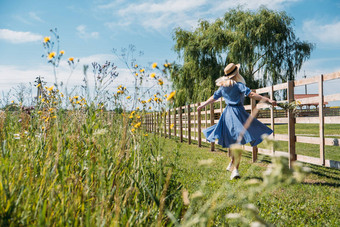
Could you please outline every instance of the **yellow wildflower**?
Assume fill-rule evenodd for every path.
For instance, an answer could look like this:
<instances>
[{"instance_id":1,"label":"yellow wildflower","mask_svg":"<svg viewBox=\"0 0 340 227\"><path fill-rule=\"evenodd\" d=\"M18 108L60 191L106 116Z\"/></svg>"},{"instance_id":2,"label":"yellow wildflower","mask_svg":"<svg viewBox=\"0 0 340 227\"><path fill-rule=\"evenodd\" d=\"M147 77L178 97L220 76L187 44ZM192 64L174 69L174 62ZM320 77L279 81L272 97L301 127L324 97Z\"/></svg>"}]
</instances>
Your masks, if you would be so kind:
<instances>
[{"instance_id":1,"label":"yellow wildflower","mask_svg":"<svg viewBox=\"0 0 340 227\"><path fill-rule=\"evenodd\" d=\"M152 109L151 105L149 108L150 109Z\"/></svg>"},{"instance_id":2,"label":"yellow wildflower","mask_svg":"<svg viewBox=\"0 0 340 227\"><path fill-rule=\"evenodd\" d=\"M126 87L123 87L123 90L126 90Z\"/></svg>"},{"instance_id":3,"label":"yellow wildflower","mask_svg":"<svg viewBox=\"0 0 340 227\"><path fill-rule=\"evenodd\" d=\"M157 63L153 63L152 66L153 70L154 69L157 67Z\"/></svg>"},{"instance_id":4,"label":"yellow wildflower","mask_svg":"<svg viewBox=\"0 0 340 227\"><path fill-rule=\"evenodd\" d=\"M46 128L44 127L40 128L43 130Z\"/></svg>"},{"instance_id":5,"label":"yellow wildflower","mask_svg":"<svg viewBox=\"0 0 340 227\"><path fill-rule=\"evenodd\" d=\"M39 114L40 114L43 112L41 111L36 112Z\"/></svg>"},{"instance_id":6,"label":"yellow wildflower","mask_svg":"<svg viewBox=\"0 0 340 227\"><path fill-rule=\"evenodd\" d=\"M68 60L71 62L75 61L74 60L74 57L70 57Z\"/></svg>"},{"instance_id":7,"label":"yellow wildflower","mask_svg":"<svg viewBox=\"0 0 340 227\"><path fill-rule=\"evenodd\" d=\"M119 85L117 89L123 88L122 87L122 85Z\"/></svg>"},{"instance_id":8,"label":"yellow wildflower","mask_svg":"<svg viewBox=\"0 0 340 227\"><path fill-rule=\"evenodd\" d=\"M144 68L139 70L141 71L140 72L142 73L146 70Z\"/></svg>"},{"instance_id":9,"label":"yellow wildflower","mask_svg":"<svg viewBox=\"0 0 340 227\"><path fill-rule=\"evenodd\" d=\"M174 124L171 124L170 127L171 130L174 126Z\"/></svg>"},{"instance_id":10,"label":"yellow wildflower","mask_svg":"<svg viewBox=\"0 0 340 227\"><path fill-rule=\"evenodd\" d=\"M167 68L168 66L167 62L166 64L165 62L164 67Z\"/></svg>"},{"instance_id":11,"label":"yellow wildflower","mask_svg":"<svg viewBox=\"0 0 340 227\"><path fill-rule=\"evenodd\" d=\"M130 114L129 119L132 119L133 117L133 115L131 115Z\"/></svg>"},{"instance_id":12,"label":"yellow wildflower","mask_svg":"<svg viewBox=\"0 0 340 227\"><path fill-rule=\"evenodd\" d=\"M50 37L44 37L44 43L46 43L50 41Z\"/></svg>"},{"instance_id":13,"label":"yellow wildflower","mask_svg":"<svg viewBox=\"0 0 340 227\"><path fill-rule=\"evenodd\" d=\"M165 99L168 95L166 94L164 95Z\"/></svg>"},{"instance_id":14,"label":"yellow wildflower","mask_svg":"<svg viewBox=\"0 0 340 227\"><path fill-rule=\"evenodd\" d=\"M132 127L131 132L134 132L135 130L135 128L133 128Z\"/></svg>"},{"instance_id":15,"label":"yellow wildflower","mask_svg":"<svg viewBox=\"0 0 340 227\"><path fill-rule=\"evenodd\" d=\"M52 91L54 87L55 86L51 86L51 87L46 90L48 91Z\"/></svg>"},{"instance_id":16,"label":"yellow wildflower","mask_svg":"<svg viewBox=\"0 0 340 227\"><path fill-rule=\"evenodd\" d=\"M65 53L64 49L63 51L62 49L60 52L60 55L64 55Z\"/></svg>"},{"instance_id":17,"label":"yellow wildflower","mask_svg":"<svg viewBox=\"0 0 340 227\"><path fill-rule=\"evenodd\" d=\"M140 119L142 117L138 115L137 114L137 119Z\"/></svg>"},{"instance_id":18,"label":"yellow wildflower","mask_svg":"<svg viewBox=\"0 0 340 227\"><path fill-rule=\"evenodd\" d=\"M141 108L137 107L136 110L139 110Z\"/></svg>"},{"instance_id":19,"label":"yellow wildflower","mask_svg":"<svg viewBox=\"0 0 340 227\"><path fill-rule=\"evenodd\" d=\"M42 97L41 102L44 102L45 100L45 98L43 98Z\"/></svg>"},{"instance_id":20,"label":"yellow wildflower","mask_svg":"<svg viewBox=\"0 0 340 227\"><path fill-rule=\"evenodd\" d=\"M169 96L168 96L166 100L169 101L170 100L175 96L176 92L177 91L172 91L174 92L171 92Z\"/></svg>"},{"instance_id":21,"label":"yellow wildflower","mask_svg":"<svg viewBox=\"0 0 340 227\"><path fill-rule=\"evenodd\" d=\"M139 128L141 126L141 122L139 122L134 125L135 128Z\"/></svg>"},{"instance_id":22,"label":"yellow wildflower","mask_svg":"<svg viewBox=\"0 0 340 227\"><path fill-rule=\"evenodd\" d=\"M37 88L41 86L41 83L40 83L36 86Z\"/></svg>"},{"instance_id":23,"label":"yellow wildflower","mask_svg":"<svg viewBox=\"0 0 340 227\"><path fill-rule=\"evenodd\" d=\"M74 96L73 99L78 99L80 97L78 96Z\"/></svg>"},{"instance_id":24,"label":"yellow wildflower","mask_svg":"<svg viewBox=\"0 0 340 227\"><path fill-rule=\"evenodd\" d=\"M11 102L12 103L14 103L13 99Z\"/></svg>"},{"instance_id":25,"label":"yellow wildflower","mask_svg":"<svg viewBox=\"0 0 340 227\"><path fill-rule=\"evenodd\" d=\"M55 110L53 108L49 108L49 112L53 112Z\"/></svg>"},{"instance_id":26,"label":"yellow wildflower","mask_svg":"<svg viewBox=\"0 0 340 227\"><path fill-rule=\"evenodd\" d=\"M155 78L156 74L155 73L151 73L150 76L151 78Z\"/></svg>"},{"instance_id":27,"label":"yellow wildflower","mask_svg":"<svg viewBox=\"0 0 340 227\"><path fill-rule=\"evenodd\" d=\"M158 82L159 85L163 85L163 80L159 79Z\"/></svg>"},{"instance_id":28,"label":"yellow wildflower","mask_svg":"<svg viewBox=\"0 0 340 227\"><path fill-rule=\"evenodd\" d=\"M149 134L145 134L143 135L147 137L148 135Z\"/></svg>"},{"instance_id":29,"label":"yellow wildflower","mask_svg":"<svg viewBox=\"0 0 340 227\"><path fill-rule=\"evenodd\" d=\"M51 117L55 119L58 117L56 116Z\"/></svg>"},{"instance_id":30,"label":"yellow wildflower","mask_svg":"<svg viewBox=\"0 0 340 227\"><path fill-rule=\"evenodd\" d=\"M152 101L152 98L151 98L146 101L148 103Z\"/></svg>"},{"instance_id":31,"label":"yellow wildflower","mask_svg":"<svg viewBox=\"0 0 340 227\"><path fill-rule=\"evenodd\" d=\"M138 65L136 63L134 67L137 68L138 68Z\"/></svg>"},{"instance_id":32,"label":"yellow wildflower","mask_svg":"<svg viewBox=\"0 0 340 227\"><path fill-rule=\"evenodd\" d=\"M126 99L130 99L131 97L132 96L128 96L127 98L126 96Z\"/></svg>"},{"instance_id":33,"label":"yellow wildflower","mask_svg":"<svg viewBox=\"0 0 340 227\"><path fill-rule=\"evenodd\" d=\"M54 52L50 52L52 53L49 53L48 57L47 57L49 60L55 57L56 53Z\"/></svg>"},{"instance_id":34,"label":"yellow wildflower","mask_svg":"<svg viewBox=\"0 0 340 227\"><path fill-rule=\"evenodd\" d=\"M136 73L135 72L135 76L138 76L140 74Z\"/></svg>"}]
</instances>

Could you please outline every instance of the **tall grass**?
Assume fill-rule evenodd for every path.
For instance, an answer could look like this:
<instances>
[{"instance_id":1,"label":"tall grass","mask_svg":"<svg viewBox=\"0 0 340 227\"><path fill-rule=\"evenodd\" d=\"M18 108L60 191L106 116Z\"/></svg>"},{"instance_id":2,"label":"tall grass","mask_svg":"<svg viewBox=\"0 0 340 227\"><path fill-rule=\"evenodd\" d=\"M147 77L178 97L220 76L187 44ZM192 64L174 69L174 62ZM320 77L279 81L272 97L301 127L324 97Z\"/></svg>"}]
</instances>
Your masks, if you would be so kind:
<instances>
[{"instance_id":1,"label":"tall grass","mask_svg":"<svg viewBox=\"0 0 340 227\"><path fill-rule=\"evenodd\" d=\"M145 134L140 129L132 134L128 127L130 119L126 116L115 114L91 107L82 110L72 111L59 110L56 114L57 118L50 122L49 126L42 130L39 115L36 111L29 115L22 112L3 112L0 121L1 126L0 137L1 141L0 166L0 226L35 225L79 225L83 226L104 225L148 225L158 220L158 224L164 224L169 221L164 212L168 211L175 215L179 215L182 204L179 191L182 187L171 176L173 165L163 166L162 155L163 144L154 136Z\"/></svg>"}]
</instances>

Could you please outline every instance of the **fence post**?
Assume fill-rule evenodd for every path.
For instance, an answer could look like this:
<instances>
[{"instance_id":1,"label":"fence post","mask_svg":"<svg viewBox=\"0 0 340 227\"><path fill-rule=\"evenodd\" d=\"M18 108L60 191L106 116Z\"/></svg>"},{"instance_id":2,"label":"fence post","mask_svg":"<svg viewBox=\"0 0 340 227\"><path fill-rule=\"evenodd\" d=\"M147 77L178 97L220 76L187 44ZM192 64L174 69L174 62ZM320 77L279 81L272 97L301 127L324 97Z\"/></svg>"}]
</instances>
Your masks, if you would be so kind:
<instances>
[{"instance_id":1,"label":"fence post","mask_svg":"<svg viewBox=\"0 0 340 227\"><path fill-rule=\"evenodd\" d=\"M324 102L323 83L323 74L321 74L319 78L319 127L320 145L320 164L324 166L325 164L325 147L324 128Z\"/></svg>"},{"instance_id":2,"label":"fence post","mask_svg":"<svg viewBox=\"0 0 340 227\"><path fill-rule=\"evenodd\" d=\"M180 136L180 142L183 142L183 123L182 119L183 121L182 116L182 108L180 105L179 110L179 122Z\"/></svg>"},{"instance_id":3,"label":"fence post","mask_svg":"<svg viewBox=\"0 0 340 227\"><path fill-rule=\"evenodd\" d=\"M197 129L198 137L198 147L201 147L202 138L201 137L201 110L200 110L198 111L197 112L197 118L198 122L197 126L198 125ZM200 103L198 103L198 106L200 106Z\"/></svg>"},{"instance_id":4,"label":"fence post","mask_svg":"<svg viewBox=\"0 0 340 227\"><path fill-rule=\"evenodd\" d=\"M271 106L270 112L271 120L271 128L273 131L272 136L273 140L275 136L275 129L274 131L275 126L274 117L274 106ZM270 99L272 99L273 101L274 97L274 88L272 84L270 92ZM274 144L272 147L272 154L274 154L275 153Z\"/></svg>"},{"instance_id":5,"label":"fence post","mask_svg":"<svg viewBox=\"0 0 340 227\"><path fill-rule=\"evenodd\" d=\"M187 110L188 118L187 116L188 126L188 144L191 144L191 115L190 108L190 104L187 105Z\"/></svg>"},{"instance_id":6,"label":"fence post","mask_svg":"<svg viewBox=\"0 0 340 227\"><path fill-rule=\"evenodd\" d=\"M169 121L168 126L168 131L169 129L168 135L169 133L169 138L171 138L171 109L169 109L168 112L168 120L169 118L168 123Z\"/></svg>"},{"instance_id":7,"label":"fence post","mask_svg":"<svg viewBox=\"0 0 340 227\"><path fill-rule=\"evenodd\" d=\"M211 103L210 106L210 126L214 125L214 103ZM215 149L215 142L211 142L211 149L209 150L214 151Z\"/></svg>"},{"instance_id":8,"label":"fence post","mask_svg":"<svg viewBox=\"0 0 340 227\"><path fill-rule=\"evenodd\" d=\"M292 168L292 163L296 160L295 141L296 143L295 128L295 118L294 113L292 109L289 109L288 114L288 139L289 163L289 168ZM294 100L294 81L288 81L287 98L289 103L293 102Z\"/></svg>"},{"instance_id":9,"label":"fence post","mask_svg":"<svg viewBox=\"0 0 340 227\"><path fill-rule=\"evenodd\" d=\"M159 113L156 112L156 131L158 135L159 133Z\"/></svg>"},{"instance_id":10,"label":"fence post","mask_svg":"<svg viewBox=\"0 0 340 227\"><path fill-rule=\"evenodd\" d=\"M253 146L252 149L252 162L256 162L257 158L257 155L258 151L257 146ZM251 115L253 115L254 110L256 106L256 100L252 99L250 99L251 105ZM253 92L255 92L254 89ZM254 115L253 117L255 117Z\"/></svg>"},{"instance_id":11,"label":"fence post","mask_svg":"<svg viewBox=\"0 0 340 227\"><path fill-rule=\"evenodd\" d=\"M174 136L177 137L177 129L176 131L177 123L176 114L177 108L174 108Z\"/></svg>"}]
</instances>

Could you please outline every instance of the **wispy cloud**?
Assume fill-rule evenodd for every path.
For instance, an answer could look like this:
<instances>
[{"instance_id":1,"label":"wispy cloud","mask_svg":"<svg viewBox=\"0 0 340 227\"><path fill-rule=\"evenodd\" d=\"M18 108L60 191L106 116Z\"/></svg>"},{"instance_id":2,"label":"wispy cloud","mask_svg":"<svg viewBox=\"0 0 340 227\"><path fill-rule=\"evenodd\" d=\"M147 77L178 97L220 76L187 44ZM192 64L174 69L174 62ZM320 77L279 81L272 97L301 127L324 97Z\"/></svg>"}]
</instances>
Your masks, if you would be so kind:
<instances>
[{"instance_id":1,"label":"wispy cloud","mask_svg":"<svg viewBox=\"0 0 340 227\"><path fill-rule=\"evenodd\" d=\"M164 0L162 1L146 0L139 3L128 3L125 1L119 0L115 0L96 6L99 13L107 12L111 12L113 16L117 15L119 16L118 20L114 22L114 26L126 26L134 24L138 24L147 29L162 30L179 26L186 28L190 28L197 25L198 20L201 19L211 20L223 15L228 9L236 7L240 5L247 9L256 9L263 5L271 9L282 9L290 4L302 0L256 0L252 1L246 0L218 0L213 3L207 0L189 0L185 1L181 0ZM112 27L113 23L111 22L107 22L108 27Z\"/></svg>"},{"instance_id":2,"label":"wispy cloud","mask_svg":"<svg viewBox=\"0 0 340 227\"><path fill-rule=\"evenodd\" d=\"M332 23L325 24L321 24L321 22L314 20L307 20L309 21L305 21L303 25L303 29L304 33L320 42L333 45L336 44L340 47L340 21L336 21Z\"/></svg>"},{"instance_id":3,"label":"wispy cloud","mask_svg":"<svg viewBox=\"0 0 340 227\"><path fill-rule=\"evenodd\" d=\"M29 14L29 17L36 21L40 22L44 22L45 21L41 19L37 14L38 13L32 12L27 13Z\"/></svg>"},{"instance_id":4,"label":"wispy cloud","mask_svg":"<svg viewBox=\"0 0 340 227\"><path fill-rule=\"evenodd\" d=\"M79 25L76 29L80 38L86 39L89 38L95 38L95 39L99 37L99 33L97 32L88 32L86 26L84 25Z\"/></svg>"},{"instance_id":5,"label":"wispy cloud","mask_svg":"<svg viewBox=\"0 0 340 227\"><path fill-rule=\"evenodd\" d=\"M30 32L15 31L7 29L0 29L0 39L13 43L17 44L20 43L26 43L31 42L42 41L43 37L41 35Z\"/></svg>"}]
</instances>

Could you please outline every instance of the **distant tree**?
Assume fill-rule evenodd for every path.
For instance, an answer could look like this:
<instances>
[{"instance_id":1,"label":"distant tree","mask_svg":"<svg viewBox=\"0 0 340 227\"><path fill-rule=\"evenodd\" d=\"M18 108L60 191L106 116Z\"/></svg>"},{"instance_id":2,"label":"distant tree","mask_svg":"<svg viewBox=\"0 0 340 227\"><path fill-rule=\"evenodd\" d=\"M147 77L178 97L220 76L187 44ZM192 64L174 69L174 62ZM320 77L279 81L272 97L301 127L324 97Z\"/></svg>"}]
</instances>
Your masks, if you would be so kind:
<instances>
[{"instance_id":1,"label":"distant tree","mask_svg":"<svg viewBox=\"0 0 340 227\"><path fill-rule=\"evenodd\" d=\"M240 8L233 9L225 13L224 17L216 19L213 23L204 20L200 21L199 26L193 31L187 31L180 28L176 29L173 37L176 43L174 49L184 61L183 65L176 73L172 75L173 84L176 90L183 94L186 98L185 102L196 102L208 98L216 88L214 81L219 77L223 75L223 69L228 63L232 62L241 64L241 73L244 77L249 87L254 88L287 81L288 80L294 80L296 74L301 68L304 61L308 59L314 46L310 43L305 41L301 41L296 37L292 26L293 18L289 17L285 12L276 12L263 7L256 11L243 10ZM179 99L176 104L183 105L183 100Z\"/></svg>"}]
</instances>

